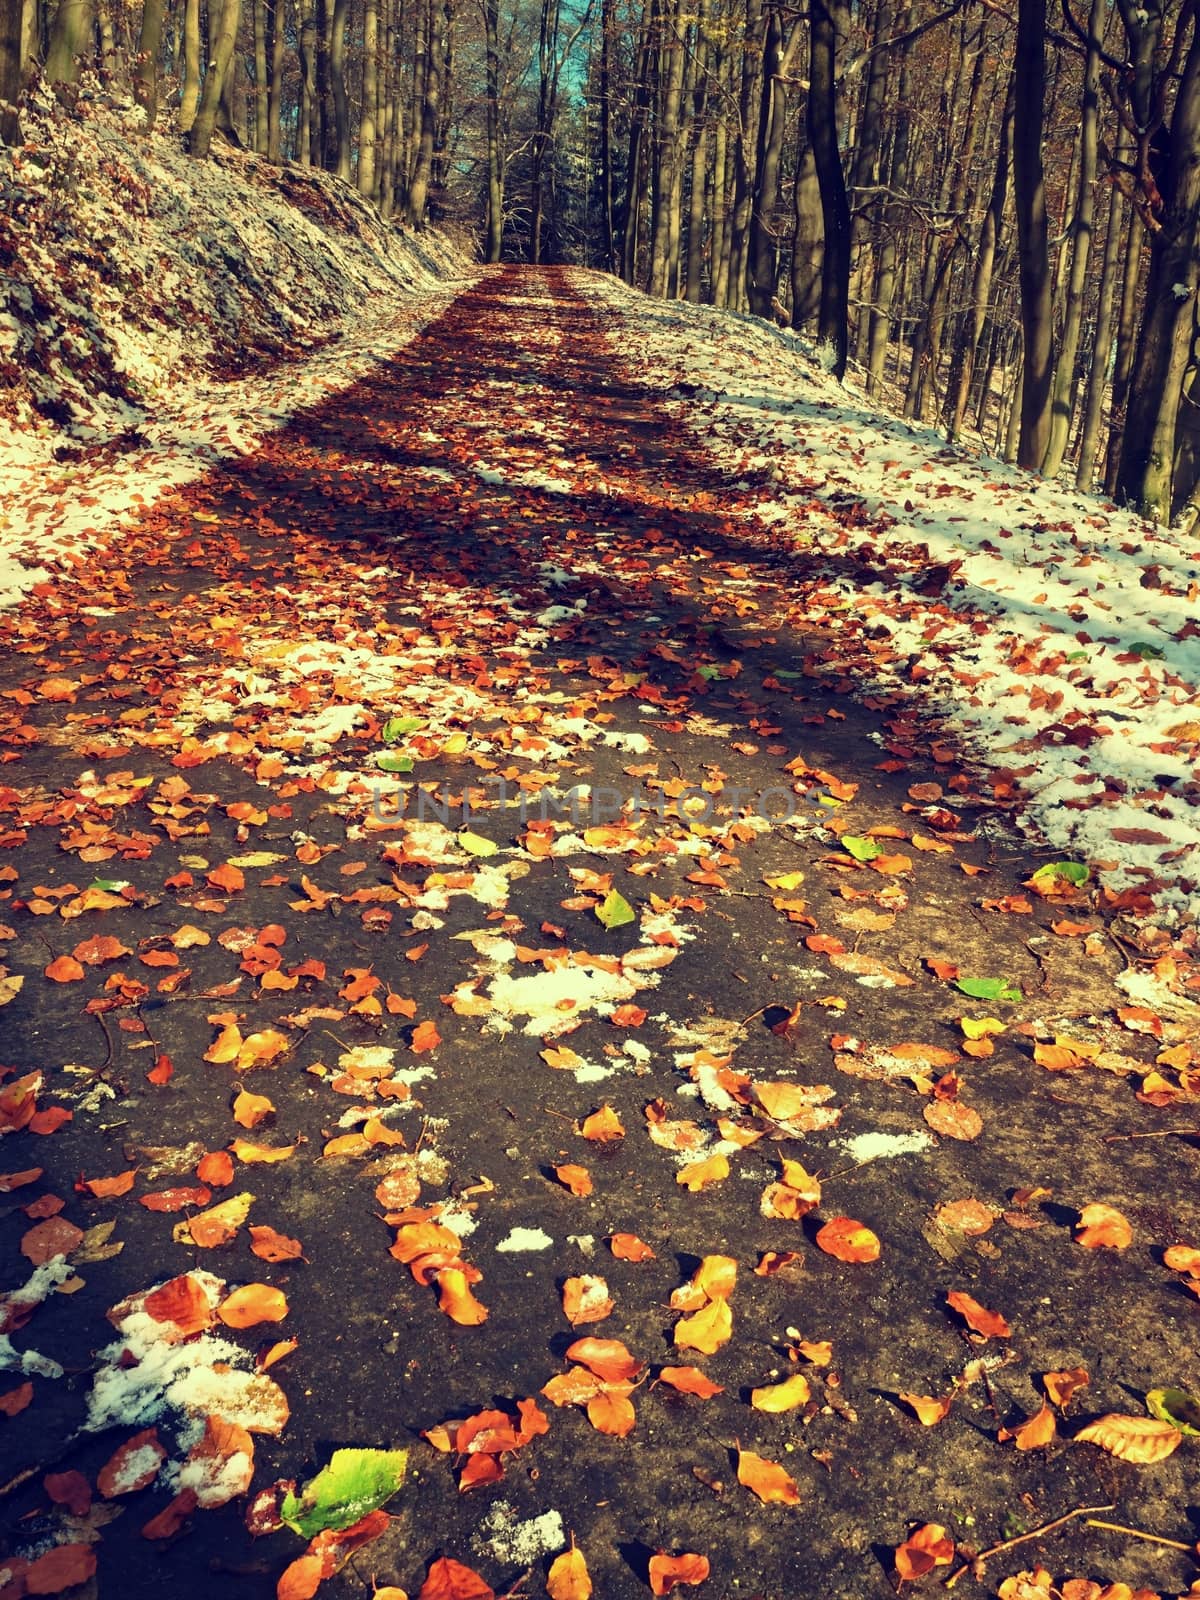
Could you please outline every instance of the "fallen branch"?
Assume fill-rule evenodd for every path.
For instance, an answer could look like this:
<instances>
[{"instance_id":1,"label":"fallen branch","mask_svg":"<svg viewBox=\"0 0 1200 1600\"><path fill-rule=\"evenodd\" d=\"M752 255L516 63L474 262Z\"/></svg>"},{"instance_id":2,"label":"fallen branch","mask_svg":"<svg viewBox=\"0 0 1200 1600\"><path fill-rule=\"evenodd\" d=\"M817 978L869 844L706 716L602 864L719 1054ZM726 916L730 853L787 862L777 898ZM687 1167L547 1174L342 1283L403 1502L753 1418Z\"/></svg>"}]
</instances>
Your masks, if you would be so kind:
<instances>
[{"instance_id":1,"label":"fallen branch","mask_svg":"<svg viewBox=\"0 0 1200 1600\"><path fill-rule=\"evenodd\" d=\"M1079 1507L1030 1531L1000 1542L979 1553L946 1579L945 1588L949 1589L955 1586L959 1579L965 1574L978 1571L986 1560L1005 1551L1054 1531L1081 1516L1087 1516L1093 1513L1115 1510L1115 1504Z\"/></svg>"},{"instance_id":2,"label":"fallen branch","mask_svg":"<svg viewBox=\"0 0 1200 1600\"><path fill-rule=\"evenodd\" d=\"M1159 1536L1140 1530L1090 1517L1085 1525L1118 1533L1160 1546L1185 1552L1195 1558L1198 1549L1196 1545Z\"/></svg>"}]
</instances>

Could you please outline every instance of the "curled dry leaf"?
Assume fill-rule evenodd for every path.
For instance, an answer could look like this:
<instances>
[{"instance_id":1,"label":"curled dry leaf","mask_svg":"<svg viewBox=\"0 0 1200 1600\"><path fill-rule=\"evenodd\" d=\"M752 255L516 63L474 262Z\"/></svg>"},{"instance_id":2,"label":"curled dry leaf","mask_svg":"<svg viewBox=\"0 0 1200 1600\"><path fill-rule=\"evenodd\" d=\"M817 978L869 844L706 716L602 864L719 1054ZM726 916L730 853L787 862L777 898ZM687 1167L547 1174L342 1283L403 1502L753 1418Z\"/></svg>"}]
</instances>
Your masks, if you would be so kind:
<instances>
[{"instance_id":1,"label":"curled dry leaf","mask_svg":"<svg viewBox=\"0 0 1200 1600\"><path fill-rule=\"evenodd\" d=\"M926 1524L919 1528L896 1549L894 1561L897 1577L903 1582L913 1582L922 1578L937 1567L952 1564L956 1547L943 1526L935 1524Z\"/></svg>"},{"instance_id":2,"label":"curled dry leaf","mask_svg":"<svg viewBox=\"0 0 1200 1600\"><path fill-rule=\"evenodd\" d=\"M446 1266L436 1271L434 1277L438 1285L440 1309L455 1323L464 1326L476 1326L487 1320L488 1310L472 1293L467 1276L462 1268Z\"/></svg>"},{"instance_id":3,"label":"curled dry leaf","mask_svg":"<svg viewBox=\"0 0 1200 1600\"><path fill-rule=\"evenodd\" d=\"M739 1449L737 1473L739 1481L765 1503L799 1504L800 1497L798 1485L783 1467L754 1452Z\"/></svg>"},{"instance_id":4,"label":"curled dry leaf","mask_svg":"<svg viewBox=\"0 0 1200 1600\"><path fill-rule=\"evenodd\" d=\"M847 1217L838 1217L823 1225L816 1234L815 1241L819 1249L841 1261L855 1263L868 1263L877 1260L880 1255L880 1243L876 1235L862 1223Z\"/></svg>"},{"instance_id":5,"label":"curled dry leaf","mask_svg":"<svg viewBox=\"0 0 1200 1600\"><path fill-rule=\"evenodd\" d=\"M1174 1245L1165 1250L1162 1263L1170 1270L1194 1276L1200 1276L1200 1249L1184 1245Z\"/></svg>"},{"instance_id":6,"label":"curled dry leaf","mask_svg":"<svg viewBox=\"0 0 1200 1600\"><path fill-rule=\"evenodd\" d=\"M923 1426L932 1427L944 1420L951 1410L954 1397L953 1393L941 1398L918 1395L913 1393L903 1392L897 1397L911 1408Z\"/></svg>"},{"instance_id":7,"label":"curled dry leaf","mask_svg":"<svg viewBox=\"0 0 1200 1600\"><path fill-rule=\"evenodd\" d=\"M970 1295L960 1291L952 1291L947 1294L947 1304L959 1314L973 1331L985 1337L1009 1338L1012 1331L1005 1319L998 1313L984 1307Z\"/></svg>"},{"instance_id":8,"label":"curled dry leaf","mask_svg":"<svg viewBox=\"0 0 1200 1600\"><path fill-rule=\"evenodd\" d=\"M624 1382L636 1379L643 1370L644 1364L636 1360L620 1340L584 1337L573 1342L566 1350L566 1358L585 1367L597 1377L606 1382Z\"/></svg>"},{"instance_id":9,"label":"curled dry leaf","mask_svg":"<svg viewBox=\"0 0 1200 1600\"><path fill-rule=\"evenodd\" d=\"M1043 1375L1043 1384L1050 1401L1061 1409L1065 1409L1074 1394L1090 1385L1090 1377L1085 1368L1079 1368L1048 1372Z\"/></svg>"},{"instance_id":10,"label":"curled dry leaf","mask_svg":"<svg viewBox=\"0 0 1200 1600\"><path fill-rule=\"evenodd\" d=\"M1135 1416L1108 1413L1075 1433L1076 1441L1091 1442L1117 1458L1135 1464L1153 1464L1171 1455L1181 1442L1182 1434L1171 1423L1147 1416Z\"/></svg>"},{"instance_id":11,"label":"curled dry leaf","mask_svg":"<svg viewBox=\"0 0 1200 1600\"><path fill-rule=\"evenodd\" d=\"M1133 1236L1131 1226L1121 1212L1105 1204L1093 1203L1083 1208L1076 1226L1076 1242L1090 1249L1125 1249L1132 1243Z\"/></svg>"},{"instance_id":12,"label":"curled dry leaf","mask_svg":"<svg viewBox=\"0 0 1200 1600\"><path fill-rule=\"evenodd\" d=\"M708 1579L711 1564L706 1556L689 1552L672 1557L661 1551L649 1559L648 1573L651 1591L656 1596L666 1596L677 1585L699 1585Z\"/></svg>"},{"instance_id":13,"label":"curled dry leaf","mask_svg":"<svg viewBox=\"0 0 1200 1600\"><path fill-rule=\"evenodd\" d=\"M998 1439L1003 1442L1013 1438L1017 1450L1023 1452L1044 1448L1050 1444L1056 1436L1057 1426L1055 1415L1049 1404L1044 1402L1040 1410L1014 1430L1004 1429L999 1430Z\"/></svg>"}]
</instances>

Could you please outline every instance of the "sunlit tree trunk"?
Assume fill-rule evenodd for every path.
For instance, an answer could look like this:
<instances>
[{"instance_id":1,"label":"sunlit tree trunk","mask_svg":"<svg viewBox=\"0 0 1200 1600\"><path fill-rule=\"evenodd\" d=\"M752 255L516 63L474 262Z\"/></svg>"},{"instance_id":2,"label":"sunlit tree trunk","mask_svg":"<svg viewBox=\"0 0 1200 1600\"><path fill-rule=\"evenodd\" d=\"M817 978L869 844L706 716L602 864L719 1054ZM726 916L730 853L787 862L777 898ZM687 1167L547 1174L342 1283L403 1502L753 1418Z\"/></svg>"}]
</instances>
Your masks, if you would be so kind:
<instances>
[{"instance_id":1,"label":"sunlit tree trunk","mask_svg":"<svg viewBox=\"0 0 1200 1600\"><path fill-rule=\"evenodd\" d=\"M1042 150L1045 84L1046 0L1019 0L1016 58L1016 78L1013 162L1020 272L1023 349L1020 435L1017 456L1019 466L1039 471L1045 458L1050 435L1053 364L1052 295L1048 253L1048 235Z\"/></svg>"},{"instance_id":2,"label":"sunlit tree trunk","mask_svg":"<svg viewBox=\"0 0 1200 1600\"><path fill-rule=\"evenodd\" d=\"M240 0L224 0L219 20L212 32L210 43L210 58L199 106L189 139L189 150L195 157L204 158L208 155L231 72L234 46L240 19Z\"/></svg>"},{"instance_id":3,"label":"sunlit tree trunk","mask_svg":"<svg viewBox=\"0 0 1200 1600\"><path fill-rule=\"evenodd\" d=\"M17 108L22 86L23 0L0 0L0 143L14 145L22 142Z\"/></svg>"},{"instance_id":4,"label":"sunlit tree trunk","mask_svg":"<svg viewBox=\"0 0 1200 1600\"><path fill-rule=\"evenodd\" d=\"M850 211L841 159L837 108L836 57L841 17L841 0L810 0L810 87L807 112L807 131L813 153L821 199L824 241L818 338L829 354L830 371L840 380L844 374L848 357L848 307L850 264Z\"/></svg>"},{"instance_id":5,"label":"sunlit tree trunk","mask_svg":"<svg viewBox=\"0 0 1200 1600\"><path fill-rule=\"evenodd\" d=\"M59 0L53 23L43 75L47 83L77 82L82 58L91 54L92 44L91 36L93 17L92 0Z\"/></svg>"}]
</instances>

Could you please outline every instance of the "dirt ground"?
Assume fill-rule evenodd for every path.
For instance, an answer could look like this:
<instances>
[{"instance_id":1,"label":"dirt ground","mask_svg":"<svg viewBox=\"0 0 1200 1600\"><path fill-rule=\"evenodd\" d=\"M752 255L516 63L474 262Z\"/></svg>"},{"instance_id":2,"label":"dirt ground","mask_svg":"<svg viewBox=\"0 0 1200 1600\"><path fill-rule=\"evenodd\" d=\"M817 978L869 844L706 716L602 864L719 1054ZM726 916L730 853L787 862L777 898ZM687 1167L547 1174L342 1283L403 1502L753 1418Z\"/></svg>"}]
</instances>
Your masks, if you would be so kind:
<instances>
[{"instance_id":1,"label":"dirt ground","mask_svg":"<svg viewBox=\"0 0 1200 1600\"><path fill-rule=\"evenodd\" d=\"M702 1596L862 1600L894 1591L894 1551L917 1526L940 1523L959 1550L922 1582L932 1590L978 1552L1081 1509L1173 1544L1069 1522L958 1577L959 1595L992 1594L1022 1569L1176 1595L1191 1583L1200 1524L1193 1439L1151 1465L1121 1459L1073 1435L1105 1413L1144 1417L1150 1389L1200 1390L1196 1297L1163 1252L1200 1242L1186 948L1053 876L1015 828L1013 808L909 705L838 669L836 642L788 627L789 597L820 573L742 511L763 492L751 473L733 481L681 440L659 398L617 367L577 276L490 273L388 367L223 470L153 505L117 544L90 553L0 620L0 959L24 983L0 1012L8 1085L36 1072L40 1133L9 1103L3 1172L41 1174L3 1194L4 1282L14 1290L62 1243L70 1278L9 1327L17 1354L34 1349L64 1372L0 1375L4 1550L19 1563L58 1545L93 1545L98 1567L78 1594L267 1597L305 1542L287 1529L252 1539L241 1493L155 1540L141 1530L172 1501L196 1421L177 1405L89 1430L118 1302L191 1271L283 1290L283 1321L215 1331L254 1359L279 1339L298 1343L269 1369L291 1412L283 1431L255 1433L254 1489L310 1477L341 1446L409 1449L387 1529L322 1586L332 1598L391 1583L416 1595L439 1554L470 1565L495 1593L544 1594L548 1564L572 1534L605 1600L644 1595L656 1552L707 1556ZM622 1342L636 1363L632 1430L611 1433L541 1393L586 1336ZM501 1481L459 1490L465 1457L435 1449L423 1431L532 1396L549 1428L503 1458ZM440 1215L457 1228L486 1322L457 1323L389 1247ZM705 1354L677 1343L678 1291L712 1255L736 1261L730 1337ZM155 1483L104 1496L98 1473L129 1436L153 1424L166 1457ZM174 1240L187 1217L249 1192L249 1222L216 1248ZM1045 1373L1088 1373L1038 1449L1003 1436L1042 1409ZM563 1284L601 1276L614 1307L603 1320L571 1326ZM817 1233L843 1217L877 1236L877 1260L838 1260ZM766 1503L738 1479L751 1451L784 1468L797 1492ZM1132 1242L1090 1249L1076 1237L1089 1204L1120 1211ZM1156 972L1179 1006L1138 1009L1117 979ZM45 1476L75 1471L95 1492L81 1516L52 1501ZM411 828L415 784L453 796L447 825ZM810 1398L776 1415L750 1395L800 1372ZM251 1224L300 1240L302 1257L271 1262L251 1252ZM618 797L573 825L560 794L580 782ZM707 1399L672 1388L660 1370L693 1364L721 1389ZM971 1332L950 1293L1001 1314L1008 1335ZM196 1165L239 1140L228 1182L200 1184ZM945 1419L924 1427L901 1394L955 1398ZM624 1136L587 1138L584 1120L607 1104ZM1006 979L1008 998L970 998L959 980ZM256 1126L234 1120L241 1091L272 1104ZM170 1187L193 1191L179 1212L139 1203ZM620 1260L610 1240L637 1234L653 1257ZM1066 1038L1069 1069L1051 1071L1034 1053ZM86 1183L133 1172L125 1193L99 1198ZM794 1175L820 1180L808 1214ZM576 1194L555 1170L586 1168Z\"/></svg>"}]
</instances>

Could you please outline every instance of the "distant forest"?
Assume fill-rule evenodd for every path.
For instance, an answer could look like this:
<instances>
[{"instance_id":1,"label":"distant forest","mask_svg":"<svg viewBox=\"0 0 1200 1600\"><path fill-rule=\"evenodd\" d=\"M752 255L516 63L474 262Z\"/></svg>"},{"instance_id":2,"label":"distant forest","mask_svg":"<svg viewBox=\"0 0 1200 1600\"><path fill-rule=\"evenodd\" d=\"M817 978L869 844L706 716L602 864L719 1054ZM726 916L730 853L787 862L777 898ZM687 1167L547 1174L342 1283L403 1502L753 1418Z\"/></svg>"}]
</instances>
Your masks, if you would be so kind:
<instances>
[{"instance_id":1,"label":"distant forest","mask_svg":"<svg viewBox=\"0 0 1200 1600\"><path fill-rule=\"evenodd\" d=\"M1196 355L1200 206L1200 27L1195 0L1094 0L1085 14L1074 0L949 0L812 0L800 6L769 0L143 0L0 0L0 94L4 140L18 141L20 89L38 70L68 104L84 71L182 135L201 158L223 137L275 161L317 165L339 174L398 222L468 227L486 261L570 262L611 271L650 293L749 312L811 334L834 374L857 362L872 395L1030 468L1112 494L1159 520L1200 516L1200 391Z\"/></svg>"}]
</instances>

